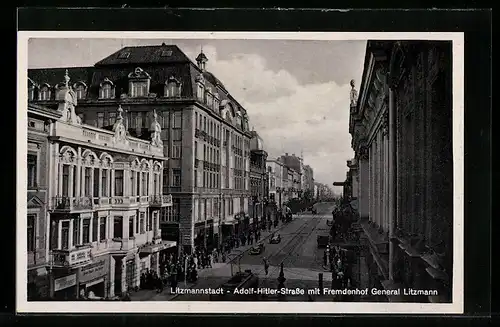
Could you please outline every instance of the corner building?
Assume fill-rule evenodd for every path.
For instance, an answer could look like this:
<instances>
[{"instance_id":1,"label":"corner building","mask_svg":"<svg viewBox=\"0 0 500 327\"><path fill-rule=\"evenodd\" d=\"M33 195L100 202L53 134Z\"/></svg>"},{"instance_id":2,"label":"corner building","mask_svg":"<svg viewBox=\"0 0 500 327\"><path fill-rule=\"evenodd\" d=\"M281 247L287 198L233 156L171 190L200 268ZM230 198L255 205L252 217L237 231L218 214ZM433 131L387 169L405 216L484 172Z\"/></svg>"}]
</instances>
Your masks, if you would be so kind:
<instances>
[{"instance_id":1,"label":"corner building","mask_svg":"<svg viewBox=\"0 0 500 327\"><path fill-rule=\"evenodd\" d=\"M208 59L201 51L194 64L177 46L164 44L155 46L125 47L98 62L92 67L68 68L79 105L75 111L86 124L101 128L111 128L117 119L116 107L122 105L125 130L133 137L142 138L149 133L153 111L157 112L157 119L161 127L160 137L163 142L163 156L170 158L163 168L162 192L173 196L173 206L161 209L160 222L163 240L179 241L179 251L190 252L195 245L211 247L217 245L223 238L236 233L244 214L248 212L250 155L249 141L251 137L247 112L229 93L220 80L206 70ZM50 107L56 105L55 93L61 85L58 79L64 69L31 69L28 73L30 78L29 93L33 101Z\"/></svg>"}]
</instances>

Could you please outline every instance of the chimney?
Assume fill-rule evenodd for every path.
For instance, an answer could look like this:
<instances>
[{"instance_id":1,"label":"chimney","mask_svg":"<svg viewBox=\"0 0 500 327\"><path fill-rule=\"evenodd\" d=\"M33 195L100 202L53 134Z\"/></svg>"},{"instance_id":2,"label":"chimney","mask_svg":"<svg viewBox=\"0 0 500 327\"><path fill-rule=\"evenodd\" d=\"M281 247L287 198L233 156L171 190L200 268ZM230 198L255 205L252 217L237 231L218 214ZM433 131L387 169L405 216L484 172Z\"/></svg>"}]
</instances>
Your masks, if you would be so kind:
<instances>
[{"instance_id":1,"label":"chimney","mask_svg":"<svg viewBox=\"0 0 500 327\"><path fill-rule=\"evenodd\" d=\"M285 153L285 156L288 157L288 153Z\"/></svg>"}]
</instances>

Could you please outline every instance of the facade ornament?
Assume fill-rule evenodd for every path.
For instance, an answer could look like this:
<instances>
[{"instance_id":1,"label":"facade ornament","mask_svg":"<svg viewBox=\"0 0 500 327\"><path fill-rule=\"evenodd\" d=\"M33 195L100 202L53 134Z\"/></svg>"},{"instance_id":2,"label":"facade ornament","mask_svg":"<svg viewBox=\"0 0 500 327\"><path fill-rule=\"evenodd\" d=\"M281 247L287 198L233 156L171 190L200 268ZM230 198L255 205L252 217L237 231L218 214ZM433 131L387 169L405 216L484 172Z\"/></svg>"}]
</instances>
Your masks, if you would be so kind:
<instances>
[{"instance_id":1,"label":"facade ornament","mask_svg":"<svg viewBox=\"0 0 500 327\"><path fill-rule=\"evenodd\" d=\"M62 115L60 120L68 123L81 125L81 118L76 115L75 108L77 105L77 97L71 86L69 84L70 78L68 74L68 70L66 68L64 79L65 82L62 88L61 92L65 92L64 95L64 100L59 105L58 110Z\"/></svg>"},{"instance_id":2,"label":"facade ornament","mask_svg":"<svg viewBox=\"0 0 500 327\"><path fill-rule=\"evenodd\" d=\"M113 131L115 134L113 138L113 142L116 143L121 143L128 144L128 141L126 135L126 130L123 121L124 119L122 115L123 111L120 104L117 111L118 112L118 116L114 125L113 126Z\"/></svg>"},{"instance_id":3,"label":"facade ornament","mask_svg":"<svg viewBox=\"0 0 500 327\"><path fill-rule=\"evenodd\" d=\"M359 150L359 159L362 160L368 160L369 156L369 151L368 147L364 146L361 146Z\"/></svg>"},{"instance_id":4,"label":"facade ornament","mask_svg":"<svg viewBox=\"0 0 500 327\"><path fill-rule=\"evenodd\" d=\"M153 109L153 121L150 127L150 130L152 130L151 139L151 143L153 146L162 147L163 143L161 139L161 126L158 121L158 116L155 109L154 111Z\"/></svg>"},{"instance_id":5,"label":"facade ornament","mask_svg":"<svg viewBox=\"0 0 500 327\"><path fill-rule=\"evenodd\" d=\"M383 135L387 135L388 133L389 128L388 127L388 120L389 122L388 116L388 112L386 111L383 116L382 119L382 127Z\"/></svg>"},{"instance_id":6,"label":"facade ornament","mask_svg":"<svg viewBox=\"0 0 500 327\"><path fill-rule=\"evenodd\" d=\"M353 78L350 82L351 89L350 94L350 106L352 107L356 107L357 103L358 96L358 92L355 88L355 81Z\"/></svg>"}]
</instances>

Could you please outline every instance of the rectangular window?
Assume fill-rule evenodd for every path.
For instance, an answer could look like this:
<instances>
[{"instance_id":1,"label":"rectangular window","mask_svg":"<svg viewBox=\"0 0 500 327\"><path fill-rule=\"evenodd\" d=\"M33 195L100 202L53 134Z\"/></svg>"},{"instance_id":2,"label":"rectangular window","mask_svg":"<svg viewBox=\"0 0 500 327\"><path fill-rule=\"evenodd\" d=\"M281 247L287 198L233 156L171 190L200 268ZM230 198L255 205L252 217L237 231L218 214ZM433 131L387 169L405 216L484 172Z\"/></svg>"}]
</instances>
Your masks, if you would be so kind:
<instances>
[{"instance_id":1,"label":"rectangular window","mask_svg":"<svg viewBox=\"0 0 500 327\"><path fill-rule=\"evenodd\" d=\"M99 218L99 234L100 232L99 241L101 242L105 241L107 239L106 230L106 217L103 217Z\"/></svg>"},{"instance_id":2,"label":"rectangular window","mask_svg":"<svg viewBox=\"0 0 500 327\"><path fill-rule=\"evenodd\" d=\"M132 174L135 174L136 190L136 196L140 196L141 195L140 191L141 183L141 173L139 172L132 172Z\"/></svg>"},{"instance_id":3,"label":"rectangular window","mask_svg":"<svg viewBox=\"0 0 500 327\"><path fill-rule=\"evenodd\" d=\"M103 197L107 197L109 196L108 189L108 171L107 169L103 169L102 172L101 180L102 194Z\"/></svg>"},{"instance_id":4,"label":"rectangular window","mask_svg":"<svg viewBox=\"0 0 500 327\"><path fill-rule=\"evenodd\" d=\"M135 112L130 112L129 115L129 120L128 122L129 128L135 129L136 128L137 118L137 113Z\"/></svg>"},{"instance_id":5,"label":"rectangular window","mask_svg":"<svg viewBox=\"0 0 500 327\"><path fill-rule=\"evenodd\" d=\"M145 82L133 82L132 85L132 91L131 93L132 97L144 97L148 95L147 83Z\"/></svg>"},{"instance_id":6,"label":"rectangular window","mask_svg":"<svg viewBox=\"0 0 500 327\"><path fill-rule=\"evenodd\" d=\"M74 219L72 220L73 228L73 244L71 245L75 246L80 244L80 228L79 219Z\"/></svg>"},{"instance_id":7,"label":"rectangular window","mask_svg":"<svg viewBox=\"0 0 500 327\"><path fill-rule=\"evenodd\" d=\"M173 124L172 128L177 128L181 129L182 127L182 112L178 111L173 113Z\"/></svg>"},{"instance_id":8,"label":"rectangular window","mask_svg":"<svg viewBox=\"0 0 500 327\"><path fill-rule=\"evenodd\" d=\"M104 127L104 112L98 112L97 115L97 127L100 128Z\"/></svg>"},{"instance_id":9,"label":"rectangular window","mask_svg":"<svg viewBox=\"0 0 500 327\"><path fill-rule=\"evenodd\" d=\"M89 197L90 195L91 197L91 187L92 189L91 179L92 175L91 177L92 168L88 167L85 167L84 170L85 174L84 179L84 186L85 196Z\"/></svg>"},{"instance_id":10,"label":"rectangular window","mask_svg":"<svg viewBox=\"0 0 500 327\"><path fill-rule=\"evenodd\" d=\"M181 141L182 139L182 129L172 129L172 140L175 141Z\"/></svg>"},{"instance_id":11,"label":"rectangular window","mask_svg":"<svg viewBox=\"0 0 500 327\"><path fill-rule=\"evenodd\" d=\"M116 121L116 113L114 112L110 112L109 115L109 125L114 125Z\"/></svg>"},{"instance_id":12,"label":"rectangular window","mask_svg":"<svg viewBox=\"0 0 500 327\"><path fill-rule=\"evenodd\" d=\"M150 213L148 221L148 231L152 231L153 229L153 218L152 213Z\"/></svg>"},{"instance_id":13,"label":"rectangular window","mask_svg":"<svg viewBox=\"0 0 500 327\"><path fill-rule=\"evenodd\" d=\"M199 113L195 112L195 128L198 128L198 114Z\"/></svg>"},{"instance_id":14,"label":"rectangular window","mask_svg":"<svg viewBox=\"0 0 500 327\"><path fill-rule=\"evenodd\" d=\"M99 197L99 168L94 168L93 185L93 197Z\"/></svg>"},{"instance_id":15,"label":"rectangular window","mask_svg":"<svg viewBox=\"0 0 500 327\"><path fill-rule=\"evenodd\" d=\"M198 170L195 169L194 172L194 187L198 187Z\"/></svg>"},{"instance_id":16,"label":"rectangular window","mask_svg":"<svg viewBox=\"0 0 500 327\"><path fill-rule=\"evenodd\" d=\"M143 234L145 233L145 214L146 213L142 212L140 214L140 233Z\"/></svg>"},{"instance_id":17,"label":"rectangular window","mask_svg":"<svg viewBox=\"0 0 500 327\"><path fill-rule=\"evenodd\" d=\"M134 222L135 216L131 216L130 218L129 216L129 238L134 236Z\"/></svg>"},{"instance_id":18,"label":"rectangular window","mask_svg":"<svg viewBox=\"0 0 500 327\"><path fill-rule=\"evenodd\" d=\"M83 242L81 243L85 244L90 243L90 219L88 218L83 220L83 227L82 232Z\"/></svg>"},{"instance_id":19,"label":"rectangular window","mask_svg":"<svg viewBox=\"0 0 500 327\"><path fill-rule=\"evenodd\" d=\"M94 217L92 223L92 241L95 242L98 240L98 234L99 222L99 218L96 211L95 213L94 211Z\"/></svg>"},{"instance_id":20,"label":"rectangular window","mask_svg":"<svg viewBox=\"0 0 500 327\"><path fill-rule=\"evenodd\" d=\"M136 233L139 233L140 229L140 227L139 222L140 224L139 215L139 210L137 210L136 213L135 218L136 218L135 222L136 226L136 230L135 228Z\"/></svg>"},{"instance_id":21,"label":"rectangular window","mask_svg":"<svg viewBox=\"0 0 500 327\"><path fill-rule=\"evenodd\" d=\"M172 153L171 158L175 158L176 159L181 158L182 154L182 145L180 144L173 144L172 147Z\"/></svg>"},{"instance_id":22,"label":"rectangular window","mask_svg":"<svg viewBox=\"0 0 500 327\"><path fill-rule=\"evenodd\" d=\"M35 154L28 154L27 158L28 160L28 188L35 188L37 185L37 155Z\"/></svg>"},{"instance_id":23,"label":"rectangular window","mask_svg":"<svg viewBox=\"0 0 500 327\"><path fill-rule=\"evenodd\" d=\"M68 221L64 221L62 222L61 237L61 246L63 250L67 250L69 247L69 240L70 222Z\"/></svg>"},{"instance_id":24,"label":"rectangular window","mask_svg":"<svg viewBox=\"0 0 500 327\"><path fill-rule=\"evenodd\" d=\"M114 189L115 196L123 196L123 186L124 182L123 177L124 171L122 170L115 170L115 191Z\"/></svg>"},{"instance_id":25,"label":"rectangular window","mask_svg":"<svg viewBox=\"0 0 500 327\"><path fill-rule=\"evenodd\" d=\"M119 216L115 216L113 220L113 238L121 239L123 236L123 217Z\"/></svg>"},{"instance_id":26,"label":"rectangular window","mask_svg":"<svg viewBox=\"0 0 500 327\"><path fill-rule=\"evenodd\" d=\"M207 120L205 115L203 118L203 131L208 132L207 129Z\"/></svg>"},{"instance_id":27,"label":"rectangular window","mask_svg":"<svg viewBox=\"0 0 500 327\"><path fill-rule=\"evenodd\" d=\"M181 170L179 169L173 169L172 173L173 179L173 187L180 187L181 185Z\"/></svg>"},{"instance_id":28,"label":"rectangular window","mask_svg":"<svg viewBox=\"0 0 500 327\"><path fill-rule=\"evenodd\" d=\"M36 215L34 214L28 214L27 217L27 252L31 252L35 251L36 237L35 225L36 219Z\"/></svg>"}]
</instances>

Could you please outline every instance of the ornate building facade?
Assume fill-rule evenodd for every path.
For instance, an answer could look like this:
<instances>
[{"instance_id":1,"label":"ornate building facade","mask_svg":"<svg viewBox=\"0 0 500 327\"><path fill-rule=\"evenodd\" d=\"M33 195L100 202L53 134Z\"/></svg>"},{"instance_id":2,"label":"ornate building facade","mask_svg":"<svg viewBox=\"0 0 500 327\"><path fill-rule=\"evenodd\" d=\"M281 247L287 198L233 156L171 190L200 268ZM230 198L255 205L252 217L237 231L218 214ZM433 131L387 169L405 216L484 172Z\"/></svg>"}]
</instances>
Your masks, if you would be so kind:
<instances>
[{"instance_id":1,"label":"ornate building facade","mask_svg":"<svg viewBox=\"0 0 500 327\"><path fill-rule=\"evenodd\" d=\"M368 41L364 68L359 97L352 84L349 130L352 136L352 145L356 156L350 163L352 196L357 198L367 251L364 256L370 272L369 284L388 289L403 287L438 290L440 296L418 296L413 300L427 302L447 302L451 300L451 284L453 265L453 188L451 74L451 43L446 42L394 41ZM401 299L390 297L389 300L401 301Z\"/></svg>"},{"instance_id":2,"label":"ornate building facade","mask_svg":"<svg viewBox=\"0 0 500 327\"><path fill-rule=\"evenodd\" d=\"M252 223L256 226L265 218L267 206L269 205L269 191L268 178L266 163L268 155L264 148L264 144L262 139L257 132L252 131L252 138L250 141L250 185L252 197L249 207L250 209L250 218L252 219Z\"/></svg>"},{"instance_id":3,"label":"ornate building facade","mask_svg":"<svg viewBox=\"0 0 500 327\"><path fill-rule=\"evenodd\" d=\"M159 251L176 246L175 242L161 241L160 209L172 205L171 195L162 195L162 180L163 168L167 158L163 156L163 144L160 138L161 129L154 113L149 140L132 137L126 133L122 108L117 106L116 119L110 130L83 124L76 112L78 95L69 83L70 79L67 70L64 80L55 91L55 99L59 118L47 121L48 146L45 169L40 175L46 175L47 199L47 219L45 229L48 240L46 250L48 255L47 266L50 276L49 296L58 299L70 299L77 298L91 291L97 296L104 297L119 295L128 290L139 286L139 275L148 268L159 272ZM31 105L31 110L38 107Z\"/></svg>"},{"instance_id":4,"label":"ornate building facade","mask_svg":"<svg viewBox=\"0 0 500 327\"><path fill-rule=\"evenodd\" d=\"M283 192L284 194L284 185L285 185L283 177L284 170L284 166L279 158L272 160L267 159L267 168L269 179L269 194L270 202L275 202L278 208L282 208L284 201Z\"/></svg>"},{"instance_id":5,"label":"ornate building facade","mask_svg":"<svg viewBox=\"0 0 500 327\"><path fill-rule=\"evenodd\" d=\"M173 206L161 209L160 220L163 239L178 241L184 250L190 252L194 245L203 246L215 245L224 237L234 232L242 212L248 212L248 202L250 195L250 154L249 143L251 136L248 126L249 117L246 111L231 95L220 81L206 69L208 58L201 51L194 64L177 46L163 44L155 46L125 47L98 62L93 67L67 68L74 82L73 87L79 102L76 112L82 121L89 125L110 129L118 118L116 109L120 104L124 111L123 115L125 130L130 135L141 139L149 137L154 118L152 113L156 111L158 123L161 127L160 138L163 142L163 155L171 159L163 166L162 194L173 194ZM57 106L55 93L60 86L58 77L63 69L30 69L28 73L31 82L29 86L30 99L48 107Z\"/></svg>"}]
</instances>

